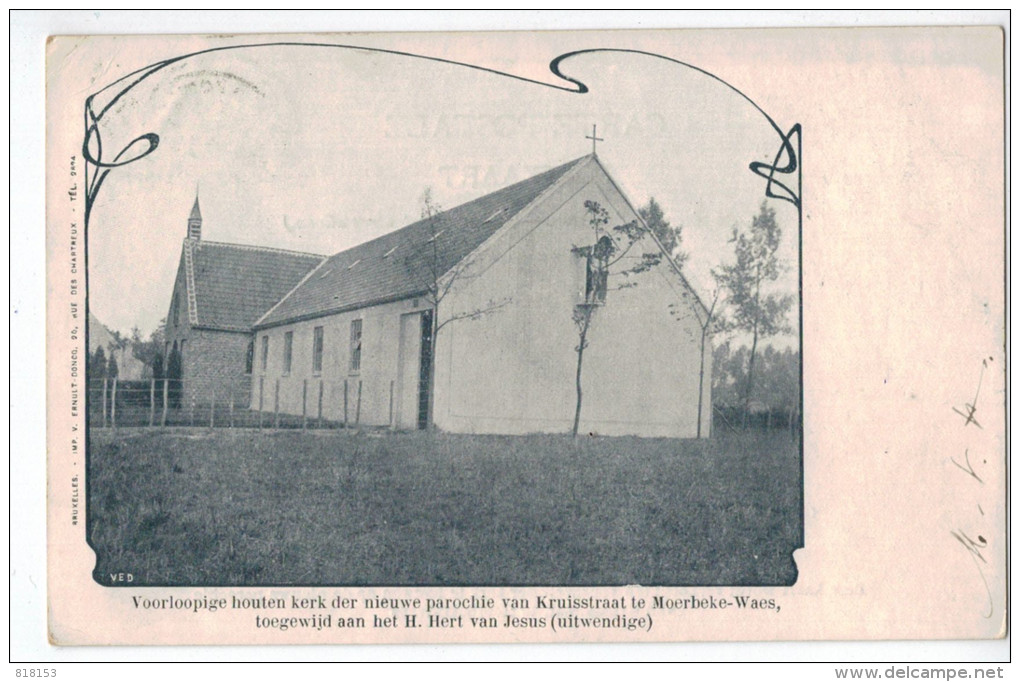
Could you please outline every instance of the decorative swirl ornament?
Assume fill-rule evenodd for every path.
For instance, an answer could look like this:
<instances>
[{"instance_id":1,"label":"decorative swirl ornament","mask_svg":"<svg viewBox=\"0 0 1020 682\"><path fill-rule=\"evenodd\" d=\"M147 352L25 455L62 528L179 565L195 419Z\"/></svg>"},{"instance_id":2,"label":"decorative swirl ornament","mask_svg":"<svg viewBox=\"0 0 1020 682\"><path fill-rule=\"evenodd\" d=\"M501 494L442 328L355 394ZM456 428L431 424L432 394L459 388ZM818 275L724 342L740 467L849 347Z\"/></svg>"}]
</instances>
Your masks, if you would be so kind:
<instances>
[{"instance_id":1,"label":"decorative swirl ornament","mask_svg":"<svg viewBox=\"0 0 1020 682\"><path fill-rule=\"evenodd\" d=\"M85 102L85 128L82 152L85 163L85 227L87 231L93 205L105 179L112 169L123 167L148 156L158 148L160 137L154 132L142 134L132 140L109 161L104 160L100 123L113 106L133 88L154 74L174 64L197 56L223 51L285 46L326 48L363 51L407 57L463 67L574 94L586 94L590 90L585 83L564 73L561 66L568 58L599 53L617 53L647 56L673 63L693 70L718 82L751 104L766 120L780 138L780 147L772 163L754 161L749 164L750 171L766 180L765 193L767 197L789 202L798 208L798 223L802 222L801 211L799 161L802 127L797 123L786 133L767 113L742 91L712 73L686 62L652 52L619 48L593 48L563 53L549 63L550 72L559 79L572 85L568 86L538 80L473 64L401 51L342 44L305 42L271 42L218 47L194 52L157 62L132 72L114 81L88 97ZM94 105L97 96L118 87L110 101L96 113ZM776 174L789 175L796 173L796 188L777 179ZM796 149L791 141L796 136Z\"/></svg>"}]
</instances>

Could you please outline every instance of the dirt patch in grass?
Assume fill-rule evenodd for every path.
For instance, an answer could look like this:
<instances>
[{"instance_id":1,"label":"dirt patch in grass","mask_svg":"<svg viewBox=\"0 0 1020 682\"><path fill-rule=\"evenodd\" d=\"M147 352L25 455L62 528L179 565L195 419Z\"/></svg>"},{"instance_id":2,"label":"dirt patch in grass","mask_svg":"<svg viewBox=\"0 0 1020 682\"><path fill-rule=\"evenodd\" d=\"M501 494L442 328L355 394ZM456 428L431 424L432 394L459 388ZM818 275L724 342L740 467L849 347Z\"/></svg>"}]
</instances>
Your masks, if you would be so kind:
<instances>
[{"instance_id":1,"label":"dirt patch in grass","mask_svg":"<svg viewBox=\"0 0 1020 682\"><path fill-rule=\"evenodd\" d=\"M316 433L190 430L95 430L90 439L88 519L90 539L97 552L96 580L124 571L133 572L136 585L791 585L797 575L791 556L801 539L801 472L797 444L788 433L753 432L700 441L662 439L468 436L427 433Z\"/></svg>"}]
</instances>

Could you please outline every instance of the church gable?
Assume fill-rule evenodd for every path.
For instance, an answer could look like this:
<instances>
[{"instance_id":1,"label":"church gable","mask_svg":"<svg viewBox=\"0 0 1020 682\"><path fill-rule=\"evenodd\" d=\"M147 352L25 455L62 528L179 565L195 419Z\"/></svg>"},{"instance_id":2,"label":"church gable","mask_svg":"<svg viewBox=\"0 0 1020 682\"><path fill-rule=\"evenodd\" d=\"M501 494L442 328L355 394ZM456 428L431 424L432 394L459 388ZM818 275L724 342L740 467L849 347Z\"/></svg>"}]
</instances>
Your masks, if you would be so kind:
<instances>
[{"instance_id":1,"label":"church gable","mask_svg":"<svg viewBox=\"0 0 1020 682\"><path fill-rule=\"evenodd\" d=\"M167 322L168 328L175 331L186 327L235 332L250 332L255 322L278 302L325 258L321 255L277 249L202 240L202 216L197 195L189 216Z\"/></svg>"},{"instance_id":2,"label":"church gable","mask_svg":"<svg viewBox=\"0 0 1020 682\"><path fill-rule=\"evenodd\" d=\"M166 320L166 325L169 338L177 334L177 330L189 327L191 318L188 290L187 265L184 248L182 249Z\"/></svg>"},{"instance_id":3,"label":"church gable","mask_svg":"<svg viewBox=\"0 0 1020 682\"><path fill-rule=\"evenodd\" d=\"M457 283L446 302L446 317L484 308L487 301L510 301L496 313L446 328L438 342L436 369L435 424L450 432L499 433L570 432L575 413L579 339L576 313L581 305L595 306L583 361L584 400L579 419L583 431L609 435L692 436L698 434L700 368L710 374L711 348L701 349L697 332L698 298L656 239L648 231L608 273L608 286L594 304L584 261L575 249L594 240L585 203L596 202L609 213L606 229L642 218L599 162L594 157L471 255L475 276ZM622 274L645 260L645 254L662 256L658 265L645 272ZM704 411L699 417L706 433L711 419ZM705 404L710 404L710 386L701 386Z\"/></svg>"},{"instance_id":4,"label":"church gable","mask_svg":"<svg viewBox=\"0 0 1020 682\"><path fill-rule=\"evenodd\" d=\"M255 322L292 289L313 269L323 261L323 256L311 254L189 239L184 242L185 259L188 269L189 305L193 305L194 315L192 326L230 331L250 331Z\"/></svg>"}]
</instances>

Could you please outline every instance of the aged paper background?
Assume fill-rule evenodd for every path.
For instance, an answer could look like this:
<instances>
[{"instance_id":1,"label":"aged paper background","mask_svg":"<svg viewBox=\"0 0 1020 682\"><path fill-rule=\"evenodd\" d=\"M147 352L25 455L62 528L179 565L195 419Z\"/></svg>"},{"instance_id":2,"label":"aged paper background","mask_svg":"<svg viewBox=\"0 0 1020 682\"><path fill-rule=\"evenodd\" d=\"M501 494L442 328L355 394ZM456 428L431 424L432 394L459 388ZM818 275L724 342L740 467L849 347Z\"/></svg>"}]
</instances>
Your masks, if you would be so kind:
<instances>
[{"instance_id":1,"label":"aged paper background","mask_svg":"<svg viewBox=\"0 0 1020 682\"><path fill-rule=\"evenodd\" d=\"M83 540L84 525L70 526L68 486L76 470L67 450L68 383L63 358L70 352L66 286L66 157L80 145L82 83L91 74L88 60L67 60L50 83L48 228L49 600L51 634L57 643L187 643L521 641L624 641L922 638L983 638L1001 636L1004 625L1005 539L1003 248L1002 42L997 28L762 31L488 36L482 53L468 36L353 36L349 41L485 64L492 50L494 67L513 71L513 55L527 54L528 76L542 78L541 68L557 55L589 44L626 46L678 57L742 87L781 125L804 125L804 259L805 547L795 555L801 577L793 588L744 590L782 603L780 614L662 613L651 633L587 632L582 636L515 633L364 631L353 637L306 631L281 633L254 630L249 612L222 611L199 616L135 611L128 603L133 591L102 588L89 577L93 559ZM196 49L197 38L84 40L79 49L114 45L121 66L148 64L163 56ZM953 410L972 402L983 361L986 369L977 406L982 429L966 426ZM982 453L981 484L953 465L965 452ZM980 566L953 533L987 539ZM375 592L303 588L265 591L280 596ZM731 588L690 588L699 597L733 595ZM146 592L196 596L200 591L147 588ZM207 594L259 593L255 590L203 590ZM650 588L627 588L627 594L648 597ZM496 600L515 591L484 589ZM483 591L458 588L459 596Z\"/></svg>"}]
</instances>

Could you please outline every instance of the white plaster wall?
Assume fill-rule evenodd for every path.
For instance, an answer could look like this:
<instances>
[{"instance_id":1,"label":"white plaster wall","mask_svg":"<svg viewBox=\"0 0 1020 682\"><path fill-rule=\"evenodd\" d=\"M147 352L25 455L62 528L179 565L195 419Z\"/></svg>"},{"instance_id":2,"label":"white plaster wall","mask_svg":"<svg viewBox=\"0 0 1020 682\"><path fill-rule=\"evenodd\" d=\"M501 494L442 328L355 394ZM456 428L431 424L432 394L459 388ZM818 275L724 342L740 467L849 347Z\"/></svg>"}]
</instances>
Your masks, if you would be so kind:
<instances>
[{"instance_id":1,"label":"white plaster wall","mask_svg":"<svg viewBox=\"0 0 1020 682\"><path fill-rule=\"evenodd\" d=\"M450 432L515 434L570 431L574 417L577 331L570 314L584 292L584 264L570 249L593 241L583 201L596 200L611 213L609 228L636 218L628 203L593 161L571 172L472 255L465 275L457 279L438 312L440 322L455 314L505 304L478 320L458 320L443 327L436 338L435 425ZM584 359L581 431L609 435L694 437L697 431L700 328L680 278L665 264L634 279L636 287L609 291L607 303L596 311ZM262 376L263 411L273 412L277 378L281 413L302 414L302 381L308 381L307 411L311 418L317 413L318 381L324 383L324 417L342 421L346 379L349 421L355 420L358 381L362 382L360 424L389 426L392 418L390 384L394 382L393 404L396 410L400 315L424 309L424 299L397 302L257 331L251 407L257 410ZM362 318L362 361L359 373L349 371L350 321ZM702 436L708 436L711 419L711 350L706 348ZM312 373L313 328L325 327L322 375ZM283 334L294 331L292 371L283 376ZM270 337L268 368L262 369L260 352L263 335ZM657 249L651 241L634 246L633 255ZM679 318L670 315L670 304L678 304ZM611 287L624 280L611 276ZM625 260L615 270L628 268Z\"/></svg>"},{"instance_id":2,"label":"white plaster wall","mask_svg":"<svg viewBox=\"0 0 1020 682\"><path fill-rule=\"evenodd\" d=\"M570 247L593 241L583 201L596 200L610 212L609 228L636 218L628 204L595 163L590 162L572 173L485 245L472 258L472 276L457 281L439 318L510 299L510 304L478 320L456 321L442 330L437 340L436 423L441 428L453 432L498 433L567 432L571 428L576 400L575 385L577 330L571 318L573 307L583 295L583 266ZM697 433L700 330L690 300L682 297L683 286L678 276L665 264L635 279L636 287L609 292L607 303L596 311L584 359L581 431L608 435L692 437ZM707 435L710 418L711 350L707 349L702 435ZM679 321L668 312L671 302L682 306ZM632 254L656 248L650 243L636 245ZM622 280L611 276L610 287Z\"/></svg>"},{"instance_id":3,"label":"white plaster wall","mask_svg":"<svg viewBox=\"0 0 1020 682\"><path fill-rule=\"evenodd\" d=\"M262 411L273 412L275 384L279 379L280 413L302 415L302 385L307 380L307 412L310 418L317 416L319 381L323 382L323 416L327 419L341 421L344 416L344 394L346 381L348 420L353 423L356 415L358 383L361 382L360 424L382 426L390 424L390 384L397 379L400 318L401 314L423 310L423 300L410 299L257 331L253 373L251 409L258 409L260 378L264 392ZM350 371L350 326L353 319L362 319L362 347L360 372ZM313 329L321 325L324 330L322 373L312 372ZM283 375L284 334L289 331L294 333L291 373ZM268 366L264 371L261 362L261 338L269 336Z\"/></svg>"}]
</instances>

